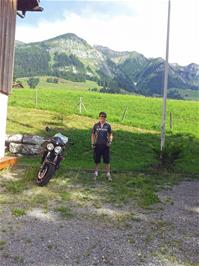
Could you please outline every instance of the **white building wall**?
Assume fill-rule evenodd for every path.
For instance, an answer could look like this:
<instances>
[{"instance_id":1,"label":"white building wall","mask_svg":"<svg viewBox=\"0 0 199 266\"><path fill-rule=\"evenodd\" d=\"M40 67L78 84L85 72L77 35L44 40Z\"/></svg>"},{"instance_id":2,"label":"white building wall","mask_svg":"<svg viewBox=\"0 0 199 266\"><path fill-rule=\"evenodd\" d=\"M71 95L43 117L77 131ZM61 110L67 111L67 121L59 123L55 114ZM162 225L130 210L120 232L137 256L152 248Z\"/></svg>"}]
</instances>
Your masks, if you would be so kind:
<instances>
[{"instance_id":1,"label":"white building wall","mask_svg":"<svg viewBox=\"0 0 199 266\"><path fill-rule=\"evenodd\" d=\"M6 128L7 112L8 96L1 93L0 94L0 159L4 157L5 153L5 142Z\"/></svg>"}]
</instances>

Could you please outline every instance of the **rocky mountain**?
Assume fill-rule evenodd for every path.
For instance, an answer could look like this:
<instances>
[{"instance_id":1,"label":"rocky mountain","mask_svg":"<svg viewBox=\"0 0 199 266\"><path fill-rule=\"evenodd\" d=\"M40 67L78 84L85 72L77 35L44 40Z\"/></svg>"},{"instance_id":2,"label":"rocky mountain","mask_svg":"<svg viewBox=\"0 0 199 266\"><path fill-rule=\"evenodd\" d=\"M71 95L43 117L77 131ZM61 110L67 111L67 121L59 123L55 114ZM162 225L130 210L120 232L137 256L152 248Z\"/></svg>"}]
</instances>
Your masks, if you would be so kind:
<instances>
[{"instance_id":1,"label":"rocky mountain","mask_svg":"<svg viewBox=\"0 0 199 266\"><path fill-rule=\"evenodd\" d=\"M129 78L136 86L136 92L142 94L152 96L157 96L162 95L162 91L164 79L164 69L165 61L161 58L147 58L140 54L136 52L116 52L106 47L100 46L95 46L96 48L109 58L115 62L118 66ZM184 90L199 90L199 65L193 63L189 65L184 67L177 64L169 64L169 82L168 87L173 90L173 89Z\"/></svg>"},{"instance_id":2,"label":"rocky mountain","mask_svg":"<svg viewBox=\"0 0 199 266\"><path fill-rule=\"evenodd\" d=\"M68 33L51 39L46 41L21 45L16 44L15 67L15 76L18 77L41 75L52 75L76 81L83 81L88 79L100 82L103 86L105 85L112 88L122 88L129 91L135 91L135 86L129 79L126 74L117 67L117 64L108 58L94 47L90 45L84 40L72 33Z\"/></svg>"},{"instance_id":3,"label":"rocky mountain","mask_svg":"<svg viewBox=\"0 0 199 266\"><path fill-rule=\"evenodd\" d=\"M72 33L69 33L41 42L25 44L21 42L16 42L15 69L15 77L23 77L41 75L47 75L60 77L71 80L78 81L83 81L87 79L96 81L107 91L115 92L126 91L151 96L158 96L162 95L164 72L164 60L160 58L147 58L143 55L136 52L118 52L102 46L91 46L83 39ZM172 92L171 97L180 98L180 91L185 90L189 91L194 90L199 90L199 67L196 63L184 67L177 64L170 64L169 69L169 88Z\"/></svg>"}]
</instances>

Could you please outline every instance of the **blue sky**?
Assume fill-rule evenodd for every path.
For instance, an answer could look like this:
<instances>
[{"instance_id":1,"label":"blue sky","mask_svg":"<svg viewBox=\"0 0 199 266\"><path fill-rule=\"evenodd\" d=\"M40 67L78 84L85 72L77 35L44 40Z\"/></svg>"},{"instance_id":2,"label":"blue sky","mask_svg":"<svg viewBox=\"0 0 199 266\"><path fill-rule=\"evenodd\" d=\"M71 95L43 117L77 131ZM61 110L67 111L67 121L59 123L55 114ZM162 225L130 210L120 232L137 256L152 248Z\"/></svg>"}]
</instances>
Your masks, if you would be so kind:
<instances>
[{"instance_id":1,"label":"blue sky","mask_svg":"<svg viewBox=\"0 0 199 266\"><path fill-rule=\"evenodd\" d=\"M25 23L34 24L41 20L51 20L52 22L58 20L56 18L63 19L65 12L78 14L79 16L87 14L88 16L92 13L96 14L96 16L103 16L111 17L120 15L125 15L130 16L135 15L135 11L127 5L126 5L125 1L70 1L64 0L60 1L46 0L41 1L40 5L44 8L44 12L42 14L42 18L40 13L34 13L28 12L26 15L26 19ZM25 22L19 18L16 20L19 26Z\"/></svg>"},{"instance_id":2,"label":"blue sky","mask_svg":"<svg viewBox=\"0 0 199 266\"><path fill-rule=\"evenodd\" d=\"M148 57L165 57L167 10L168 0L137 0L127 1L123 0L119 1L114 0L108 1L70 1L64 0L60 1L46 0L41 0L41 6L45 8L43 13L33 13L29 12L24 19L17 18L17 24L16 39L25 42L42 41L68 32L72 32L84 39L91 45L98 44L106 46L118 51L126 50L139 52ZM170 51L170 62L185 65L194 62L199 63L199 55L198 51L199 43L199 15L199 0L171 0L172 5L171 14L171 28Z\"/></svg>"}]
</instances>

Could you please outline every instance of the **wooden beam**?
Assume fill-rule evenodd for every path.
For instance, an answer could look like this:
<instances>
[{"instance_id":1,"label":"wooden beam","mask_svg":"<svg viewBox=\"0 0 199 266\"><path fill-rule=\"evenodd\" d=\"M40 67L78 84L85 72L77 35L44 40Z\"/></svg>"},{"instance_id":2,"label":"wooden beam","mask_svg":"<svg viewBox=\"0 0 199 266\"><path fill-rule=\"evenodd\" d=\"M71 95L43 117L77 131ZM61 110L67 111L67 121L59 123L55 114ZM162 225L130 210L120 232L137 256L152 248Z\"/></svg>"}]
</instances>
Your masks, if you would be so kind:
<instances>
[{"instance_id":1,"label":"wooden beam","mask_svg":"<svg viewBox=\"0 0 199 266\"><path fill-rule=\"evenodd\" d=\"M17 161L17 158L15 157L5 157L2 159L0 159L0 170L1 170L11 167L15 165Z\"/></svg>"},{"instance_id":2,"label":"wooden beam","mask_svg":"<svg viewBox=\"0 0 199 266\"><path fill-rule=\"evenodd\" d=\"M4 156L5 150L5 140L6 128L7 112L7 108L8 96L11 90L13 79L14 52L15 44L16 17L16 12L17 0L0 0L0 160Z\"/></svg>"},{"instance_id":3,"label":"wooden beam","mask_svg":"<svg viewBox=\"0 0 199 266\"><path fill-rule=\"evenodd\" d=\"M7 95L10 93L12 85L13 77L14 54L15 42L16 19L16 12L17 0L0 0L0 93L2 93Z\"/></svg>"}]
</instances>

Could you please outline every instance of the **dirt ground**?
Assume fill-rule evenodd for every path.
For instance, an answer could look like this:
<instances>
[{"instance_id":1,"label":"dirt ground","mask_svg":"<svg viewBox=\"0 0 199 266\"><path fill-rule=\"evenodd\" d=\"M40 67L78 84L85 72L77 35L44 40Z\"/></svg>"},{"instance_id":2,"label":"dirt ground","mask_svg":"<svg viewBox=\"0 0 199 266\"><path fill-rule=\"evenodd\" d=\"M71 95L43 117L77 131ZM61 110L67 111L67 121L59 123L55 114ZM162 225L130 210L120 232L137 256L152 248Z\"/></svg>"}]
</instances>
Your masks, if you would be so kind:
<instances>
[{"instance_id":1,"label":"dirt ground","mask_svg":"<svg viewBox=\"0 0 199 266\"><path fill-rule=\"evenodd\" d=\"M97 212L102 215L110 216L117 212L123 212L129 208L116 208L110 205L104 205L97 209L88 209L81 207L76 210L80 214L73 217L63 218L58 213L51 210L47 212L41 208L33 208L24 215L19 217L13 216L10 211L12 204L2 204L0 215L0 234L1 238L0 243L0 263L2 266L17 265L33 265L37 266L62 265L117 265L148 266L195 265L199 265L199 181L184 181L170 189L166 189L158 193L161 203L156 205L149 209L134 208L131 205L131 210L135 215L124 224L117 223L117 224L105 220L96 215Z\"/></svg>"}]
</instances>

